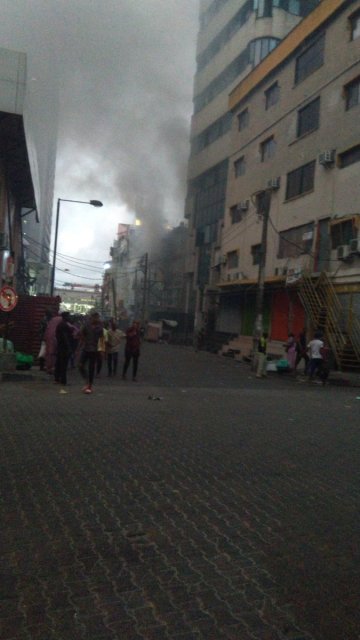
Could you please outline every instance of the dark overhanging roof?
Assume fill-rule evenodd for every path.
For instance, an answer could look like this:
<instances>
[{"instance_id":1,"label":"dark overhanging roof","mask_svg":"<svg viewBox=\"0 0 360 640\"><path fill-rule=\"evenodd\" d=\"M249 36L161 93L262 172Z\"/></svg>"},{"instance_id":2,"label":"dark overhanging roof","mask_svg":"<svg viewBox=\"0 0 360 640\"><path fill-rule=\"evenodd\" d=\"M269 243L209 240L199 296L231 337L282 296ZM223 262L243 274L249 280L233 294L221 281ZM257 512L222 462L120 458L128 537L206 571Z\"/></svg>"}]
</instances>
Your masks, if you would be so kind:
<instances>
[{"instance_id":1,"label":"dark overhanging roof","mask_svg":"<svg viewBox=\"0 0 360 640\"><path fill-rule=\"evenodd\" d=\"M35 210L37 222L38 216L36 206L35 196L30 167L26 142L23 120L21 115L0 112L0 160L7 180L8 186L16 202L17 207Z\"/></svg>"}]
</instances>

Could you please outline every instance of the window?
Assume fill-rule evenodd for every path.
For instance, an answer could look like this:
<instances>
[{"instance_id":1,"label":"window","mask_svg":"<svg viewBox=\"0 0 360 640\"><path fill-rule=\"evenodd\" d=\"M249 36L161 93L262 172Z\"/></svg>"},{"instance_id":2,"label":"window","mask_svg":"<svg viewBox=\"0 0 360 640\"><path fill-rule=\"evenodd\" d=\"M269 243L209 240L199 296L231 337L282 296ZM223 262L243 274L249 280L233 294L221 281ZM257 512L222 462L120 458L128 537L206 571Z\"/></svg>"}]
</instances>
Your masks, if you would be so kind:
<instances>
[{"instance_id":1,"label":"window","mask_svg":"<svg viewBox=\"0 0 360 640\"><path fill-rule=\"evenodd\" d=\"M246 108L237 116L238 120L238 130L240 131L246 128L249 124L249 112L248 108Z\"/></svg>"},{"instance_id":2,"label":"window","mask_svg":"<svg viewBox=\"0 0 360 640\"><path fill-rule=\"evenodd\" d=\"M261 260L262 246L261 244L256 244L258 245L253 245L251 248L251 252L253 261L253 265L259 265Z\"/></svg>"},{"instance_id":3,"label":"window","mask_svg":"<svg viewBox=\"0 0 360 640\"><path fill-rule=\"evenodd\" d=\"M245 158L243 155L242 157L235 161L234 164L235 177L239 177L245 174L246 168Z\"/></svg>"},{"instance_id":4,"label":"window","mask_svg":"<svg viewBox=\"0 0 360 640\"><path fill-rule=\"evenodd\" d=\"M355 106L360 105L360 76L345 86L346 111Z\"/></svg>"},{"instance_id":5,"label":"window","mask_svg":"<svg viewBox=\"0 0 360 640\"><path fill-rule=\"evenodd\" d=\"M233 205L235 206L230 207L230 211L231 223L234 224L240 222L242 218L242 212L239 206L237 205Z\"/></svg>"},{"instance_id":6,"label":"window","mask_svg":"<svg viewBox=\"0 0 360 640\"><path fill-rule=\"evenodd\" d=\"M325 34L323 34L302 53L296 58L295 77L295 84L302 82L307 77L320 67L321 67L324 61L324 54Z\"/></svg>"},{"instance_id":7,"label":"window","mask_svg":"<svg viewBox=\"0 0 360 640\"><path fill-rule=\"evenodd\" d=\"M278 258L285 258L298 257L303 254L307 254L311 252L313 243L314 227L313 222L308 224L304 225L280 232L279 237L279 243Z\"/></svg>"},{"instance_id":8,"label":"window","mask_svg":"<svg viewBox=\"0 0 360 640\"><path fill-rule=\"evenodd\" d=\"M239 261L238 252L236 251L232 251L228 253L227 254L227 265L228 269L238 268Z\"/></svg>"},{"instance_id":9,"label":"window","mask_svg":"<svg viewBox=\"0 0 360 640\"><path fill-rule=\"evenodd\" d=\"M287 174L286 200L287 200L310 191L314 188L315 160L311 162L306 164Z\"/></svg>"},{"instance_id":10,"label":"window","mask_svg":"<svg viewBox=\"0 0 360 640\"><path fill-rule=\"evenodd\" d=\"M341 221L331 224L330 228L332 249L336 249L338 246L342 245L349 244L351 240L357 237L357 229L355 225L355 220L351 218L344 221Z\"/></svg>"},{"instance_id":11,"label":"window","mask_svg":"<svg viewBox=\"0 0 360 640\"><path fill-rule=\"evenodd\" d=\"M351 33L351 40L353 40L359 37L360 37L360 11L358 11L349 18Z\"/></svg>"},{"instance_id":12,"label":"window","mask_svg":"<svg viewBox=\"0 0 360 640\"><path fill-rule=\"evenodd\" d=\"M340 154L339 155L339 160L340 168L344 168L350 165L360 161L360 145L356 145L350 149Z\"/></svg>"},{"instance_id":13,"label":"window","mask_svg":"<svg viewBox=\"0 0 360 640\"><path fill-rule=\"evenodd\" d=\"M261 161L264 162L269 159L270 159L274 156L276 149L276 143L273 136L261 143L260 148L261 157Z\"/></svg>"},{"instance_id":14,"label":"window","mask_svg":"<svg viewBox=\"0 0 360 640\"><path fill-rule=\"evenodd\" d=\"M260 63L262 59L266 57L277 45L281 41L277 38L273 38L265 37L263 38L259 38L250 42L249 45L249 58L248 62L253 66L255 66Z\"/></svg>"},{"instance_id":15,"label":"window","mask_svg":"<svg viewBox=\"0 0 360 640\"><path fill-rule=\"evenodd\" d=\"M272 10L273 0L255 0L254 5L254 9L257 10L257 16L260 17L271 17L272 15Z\"/></svg>"},{"instance_id":16,"label":"window","mask_svg":"<svg viewBox=\"0 0 360 640\"><path fill-rule=\"evenodd\" d=\"M276 104L279 100L280 92L280 88L278 82L275 82L273 85L268 88L265 92L265 107L267 111L271 106L272 106Z\"/></svg>"},{"instance_id":17,"label":"window","mask_svg":"<svg viewBox=\"0 0 360 640\"><path fill-rule=\"evenodd\" d=\"M302 136L309 132L317 129L319 125L320 105L320 98L317 98L298 111L297 132L297 137Z\"/></svg>"}]
</instances>

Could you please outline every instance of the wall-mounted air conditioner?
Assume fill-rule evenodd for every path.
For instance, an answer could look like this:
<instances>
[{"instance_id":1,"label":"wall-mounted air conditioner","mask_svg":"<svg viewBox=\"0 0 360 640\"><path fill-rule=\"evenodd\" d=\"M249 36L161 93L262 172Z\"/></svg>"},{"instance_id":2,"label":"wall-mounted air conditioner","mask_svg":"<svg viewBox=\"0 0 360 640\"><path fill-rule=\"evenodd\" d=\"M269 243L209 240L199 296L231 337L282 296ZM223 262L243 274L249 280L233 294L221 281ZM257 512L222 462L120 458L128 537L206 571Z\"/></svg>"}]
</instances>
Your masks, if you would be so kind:
<instances>
[{"instance_id":1,"label":"wall-mounted air conditioner","mask_svg":"<svg viewBox=\"0 0 360 640\"><path fill-rule=\"evenodd\" d=\"M337 259L342 261L346 261L349 258L351 254L349 245L339 245L337 248Z\"/></svg>"},{"instance_id":2,"label":"wall-mounted air conditioner","mask_svg":"<svg viewBox=\"0 0 360 640\"><path fill-rule=\"evenodd\" d=\"M360 238L354 238L356 239L352 239L349 244L350 249L350 253L355 254L360 254Z\"/></svg>"},{"instance_id":3,"label":"wall-mounted air conditioner","mask_svg":"<svg viewBox=\"0 0 360 640\"><path fill-rule=\"evenodd\" d=\"M320 154L319 157L319 163L323 166L327 166L332 165L335 161L335 150L326 150Z\"/></svg>"},{"instance_id":4,"label":"wall-mounted air conditioner","mask_svg":"<svg viewBox=\"0 0 360 640\"><path fill-rule=\"evenodd\" d=\"M280 177L276 177L269 180L268 181L267 186L269 189L276 190L280 188Z\"/></svg>"},{"instance_id":5,"label":"wall-mounted air conditioner","mask_svg":"<svg viewBox=\"0 0 360 640\"><path fill-rule=\"evenodd\" d=\"M249 207L249 200L243 200L245 201L241 201L238 206L241 212L242 211L247 211Z\"/></svg>"},{"instance_id":6,"label":"wall-mounted air conditioner","mask_svg":"<svg viewBox=\"0 0 360 640\"><path fill-rule=\"evenodd\" d=\"M0 232L0 250L7 250L8 248L8 235L4 232Z\"/></svg>"}]
</instances>

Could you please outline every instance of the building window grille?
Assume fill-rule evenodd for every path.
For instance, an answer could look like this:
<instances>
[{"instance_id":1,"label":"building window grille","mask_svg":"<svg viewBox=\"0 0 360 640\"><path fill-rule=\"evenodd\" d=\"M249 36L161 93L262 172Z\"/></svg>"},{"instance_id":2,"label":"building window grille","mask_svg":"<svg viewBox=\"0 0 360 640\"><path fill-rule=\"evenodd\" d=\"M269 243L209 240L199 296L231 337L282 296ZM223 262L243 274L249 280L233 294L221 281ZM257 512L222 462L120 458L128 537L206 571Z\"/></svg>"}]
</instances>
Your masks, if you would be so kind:
<instances>
[{"instance_id":1,"label":"building window grille","mask_svg":"<svg viewBox=\"0 0 360 640\"><path fill-rule=\"evenodd\" d=\"M262 247L261 243L259 244L253 245L251 248L252 259L253 261L253 265L259 265L261 260L262 251Z\"/></svg>"},{"instance_id":2,"label":"building window grille","mask_svg":"<svg viewBox=\"0 0 360 640\"><path fill-rule=\"evenodd\" d=\"M351 34L351 40L353 40L360 37L360 11L358 11L349 18Z\"/></svg>"},{"instance_id":3,"label":"building window grille","mask_svg":"<svg viewBox=\"0 0 360 640\"><path fill-rule=\"evenodd\" d=\"M305 134L315 130L319 127L320 107L320 98L317 98L298 111L297 132L297 137L303 136Z\"/></svg>"},{"instance_id":4,"label":"building window grille","mask_svg":"<svg viewBox=\"0 0 360 640\"><path fill-rule=\"evenodd\" d=\"M265 106L266 110L267 110L278 102L280 97L280 88L278 82L276 82L268 88L265 92Z\"/></svg>"},{"instance_id":5,"label":"building window grille","mask_svg":"<svg viewBox=\"0 0 360 640\"><path fill-rule=\"evenodd\" d=\"M360 104L360 76L345 86L345 90L346 108L348 110Z\"/></svg>"},{"instance_id":6,"label":"building window grille","mask_svg":"<svg viewBox=\"0 0 360 640\"><path fill-rule=\"evenodd\" d=\"M308 254L311 252L313 244L314 228L314 224L311 223L280 232L279 237L279 242L278 259L298 257L303 254Z\"/></svg>"},{"instance_id":7,"label":"building window grille","mask_svg":"<svg viewBox=\"0 0 360 640\"><path fill-rule=\"evenodd\" d=\"M260 147L261 161L264 162L270 159L275 155L276 147L276 143L274 137L272 136L266 140L261 143Z\"/></svg>"},{"instance_id":8,"label":"building window grille","mask_svg":"<svg viewBox=\"0 0 360 640\"><path fill-rule=\"evenodd\" d=\"M247 127L248 127L249 123L249 112L248 108L246 108L237 116L238 122L238 130L241 131Z\"/></svg>"},{"instance_id":9,"label":"building window grille","mask_svg":"<svg viewBox=\"0 0 360 640\"><path fill-rule=\"evenodd\" d=\"M296 60L295 73L295 84L302 82L307 77L323 65L324 59L324 55L325 35L324 33L319 37L298 56Z\"/></svg>"},{"instance_id":10,"label":"building window grille","mask_svg":"<svg viewBox=\"0 0 360 640\"><path fill-rule=\"evenodd\" d=\"M242 157L235 161L234 163L234 167L235 177L239 177L244 175L246 171L246 165L245 158L243 155Z\"/></svg>"},{"instance_id":11,"label":"building window grille","mask_svg":"<svg viewBox=\"0 0 360 640\"><path fill-rule=\"evenodd\" d=\"M315 160L292 171L287 174L286 201L292 198L312 191L314 187L315 165Z\"/></svg>"},{"instance_id":12,"label":"building window grille","mask_svg":"<svg viewBox=\"0 0 360 640\"><path fill-rule=\"evenodd\" d=\"M239 260L238 252L236 250L228 253L227 254L227 266L229 269L233 269L238 268Z\"/></svg>"},{"instance_id":13,"label":"building window grille","mask_svg":"<svg viewBox=\"0 0 360 640\"><path fill-rule=\"evenodd\" d=\"M340 168L344 168L353 164L360 161L360 145L356 145L350 149L340 154L339 155L339 164Z\"/></svg>"}]
</instances>

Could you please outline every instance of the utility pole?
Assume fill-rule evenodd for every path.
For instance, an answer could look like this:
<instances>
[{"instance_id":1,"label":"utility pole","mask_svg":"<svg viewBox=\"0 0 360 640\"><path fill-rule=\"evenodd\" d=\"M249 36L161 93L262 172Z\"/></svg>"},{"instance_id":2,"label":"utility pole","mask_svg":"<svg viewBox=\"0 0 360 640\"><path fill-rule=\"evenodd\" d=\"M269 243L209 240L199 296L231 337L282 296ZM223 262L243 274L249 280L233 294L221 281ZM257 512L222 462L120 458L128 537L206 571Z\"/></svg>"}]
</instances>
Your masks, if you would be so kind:
<instances>
[{"instance_id":1,"label":"utility pole","mask_svg":"<svg viewBox=\"0 0 360 640\"><path fill-rule=\"evenodd\" d=\"M253 336L254 352L254 357L256 352L258 340L262 334L264 329L263 324L264 296L265 278L265 272L267 248L267 238L269 217L271 202L271 190L268 189L258 194L257 199L257 213L262 216L262 232L258 278L256 300L256 313ZM253 359L253 364L255 361L255 356Z\"/></svg>"},{"instance_id":2,"label":"utility pole","mask_svg":"<svg viewBox=\"0 0 360 640\"><path fill-rule=\"evenodd\" d=\"M143 270L144 275L143 280L143 291L142 308L142 312L141 317L142 325L144 325L146 319L147 311L146 307L147 299L148 274L148 253L146 252L144 256L144 272Z\"/></svg>"}]
</instances>

